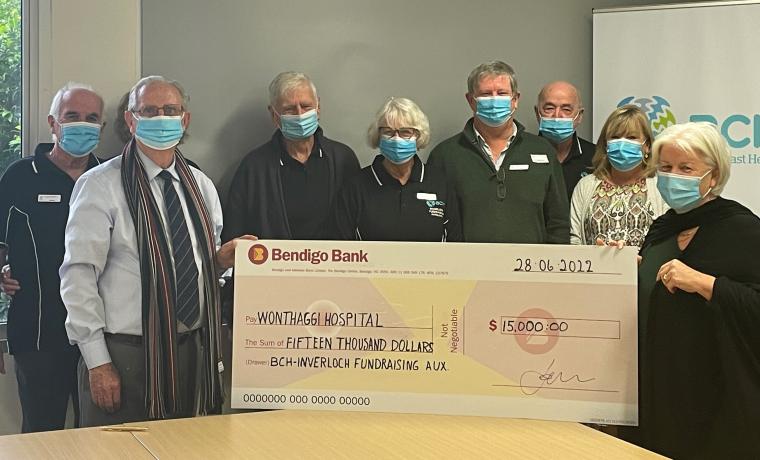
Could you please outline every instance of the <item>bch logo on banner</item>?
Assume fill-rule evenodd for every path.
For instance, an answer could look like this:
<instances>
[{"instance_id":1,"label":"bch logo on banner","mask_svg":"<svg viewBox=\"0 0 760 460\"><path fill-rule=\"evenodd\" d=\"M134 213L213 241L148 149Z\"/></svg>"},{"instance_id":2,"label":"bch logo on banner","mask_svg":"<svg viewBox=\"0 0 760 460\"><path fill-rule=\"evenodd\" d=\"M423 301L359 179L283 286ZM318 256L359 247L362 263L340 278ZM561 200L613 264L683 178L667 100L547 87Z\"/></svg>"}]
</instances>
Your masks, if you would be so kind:
<instances>
[{"instance_id":1,"label":"bch logo on banner","mask_svg":"<svg viewBox=\"0 0 760 460\"><path fill-rule=\"evenodd\" d=\"M260 244L254 244L249 250L248 256L251 262L256 265L260 265L264 263L268 260L268 250L264 245Z\"/></svg>"},{"instance_id":2,"label":"bch logo on banner","mask_svg":"<svg viewBox=\"0 0 760 460\"><path fill-rule=\"evenodd\" d=\"M708 122L717 126L721 134L732 149L740 149L752 146L756 148L760 147L760 114L749 115L737 113L730 114L721 121L714 115L698 113L689 115L688 122ZM646 114L650 121L652 130L655 137L667 127L676 123L676 119L669 102L661 96L643 97L630 96L622 99L616 106L620 107L627 104L637 105ZM740 163L744 162L735 159L733 163Z\"/></svg>"},{"instance_id":3,"label":"bch logo on banner","mask_svg":"<svg viewBox=\"0 0 760 460\"><path fill-rule=\"evenodd\" d=\"M651 128L655 137L667 127L676 124L676 119L670 107L670 103L664 98L660 96L652 96L651 98L630 96L621 100L617 105L618 108L624 105L631 104L638 106L647 116L650 121Z\"/></svg>"},{"instance_id":4,"label":"bch logo on banner","mask_svg":"<svg viewBox=\"0 0 760 460\"><path fill-rule=\"evenodd\" d=\"M688 122L706 122L714 125L730 148L731 178L722 193L725 197L735 199L760 214L760 107L760 86L756 82L760 67L760 60L749 58L754 50L760 49L760 36L757 32L757 25L760 20L760 2L698 2L684 5L648 8L596 9L593 15L593 132L597 137L611 109L624 104L632 104L644 111L655 136L660 137L663 131L673 125ZM647 65L621 66L619 56L636 56L647 55ZM683 39L690 29L699 29L699 43Z\"/></svg>"}]
</instances>

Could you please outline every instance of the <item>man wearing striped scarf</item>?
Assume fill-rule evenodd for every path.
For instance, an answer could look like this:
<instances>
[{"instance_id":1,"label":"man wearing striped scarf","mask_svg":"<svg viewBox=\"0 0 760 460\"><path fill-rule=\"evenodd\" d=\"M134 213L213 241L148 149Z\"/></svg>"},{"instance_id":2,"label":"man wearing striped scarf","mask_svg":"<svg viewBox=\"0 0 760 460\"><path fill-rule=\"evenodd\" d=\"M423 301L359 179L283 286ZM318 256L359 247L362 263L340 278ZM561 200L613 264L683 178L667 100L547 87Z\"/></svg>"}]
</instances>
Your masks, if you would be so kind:
<instances>
[{"instance_id":1,"label":"man wearing striped scarf","mask_svg":"<svg viewBox=\"0 0 760 460\"><path fill-rule=\"evenodd\" d=\"M180 84L160 76L143 77L131 90L125 120L133 137L124 147L122 154L83 175L73 189L65 238L66 255L60 269L62 297L68 312L66 327L71 342L78 345L82 354L79 367L81 426L92 426L141 420L191 416L217 410L223 402L218 283L218 273L233 264L235 241L220 246L222 215L218 195L211 180L196 168L190 167L176 148L190 121L186 95Z\"/></svg>"}]
</instances>

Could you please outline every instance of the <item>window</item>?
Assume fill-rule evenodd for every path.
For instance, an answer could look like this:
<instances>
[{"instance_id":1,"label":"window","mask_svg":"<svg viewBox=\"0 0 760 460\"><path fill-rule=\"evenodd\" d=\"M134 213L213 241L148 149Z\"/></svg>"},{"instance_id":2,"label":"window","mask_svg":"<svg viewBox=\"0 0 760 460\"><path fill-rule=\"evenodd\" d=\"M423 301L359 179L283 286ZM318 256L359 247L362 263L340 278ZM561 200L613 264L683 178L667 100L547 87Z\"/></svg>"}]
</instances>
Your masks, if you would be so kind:
<instances>
[{"instance_id":1,"label":"window","mask_svg":"<svg viewBox=\"0 0 760 460\"><path fill-rule=\"evenodd\" d=\"M21 0L0 0L0 173L3 173L10 164L21 157L21 106L22 96L21 41Z\"/></svg>"},{"instance_id":2,"label":"window","mask_svg":"<svg viewBox=\"0 0 760 460\"><path fill-rule=\"evenodd\" d=\"M21 142L22 92L22 64L21 45L22 39L21 0L0 0L0 175L4 173L8 166L21 157L22 146ZM8 299L4 294L0 294L0 323L5 323L7 317Z\"/></svg>"}]
</instances>

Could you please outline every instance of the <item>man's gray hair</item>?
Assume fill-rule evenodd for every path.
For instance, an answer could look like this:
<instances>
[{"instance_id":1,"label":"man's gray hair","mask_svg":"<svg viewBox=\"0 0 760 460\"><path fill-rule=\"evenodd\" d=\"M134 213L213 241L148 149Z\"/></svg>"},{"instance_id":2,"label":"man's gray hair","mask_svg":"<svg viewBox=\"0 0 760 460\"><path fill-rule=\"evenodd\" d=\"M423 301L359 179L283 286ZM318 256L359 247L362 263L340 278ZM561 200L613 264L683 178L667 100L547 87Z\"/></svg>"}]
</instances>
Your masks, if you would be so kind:
<instances>
[{"instance_id":1,"label":"man's gray hair","mask_svg":"<svg viewBox=\"0 0 760 460\"><path fill-rule=\"evenodd\" d=\"M51 103L49 114L57 119L60 115L59 113L61 101L64 95L69 91L77 89L81 89L90 91L99 97L101 101L101 107L104 104L103 99L93 88L93 87L87 84L69 81L57 91Z\"/></svg>"},{"instance_id":2,"label":"man's gray hair","mask_svg":"<svg viewBox=\"0 0 760 460\"><path fill-rule=\"evenodd\" d=\"M501 61L495 60L478 65L470 74L467 81L469 94L474 95L481 79L486 76L495 76L508 75L511 85L511 89L513 94L517 93L517 83L516 74L513 68L508 64Z\"/></svg>"},{"instance_id":3,"label":"man's gray hair","mask_svg":"<svg viewBox=\"0 0 760 460\"><path fill-rule=\"evenodd\" d=\"M308 84L313 92L314 99L318 101L317 90L314 84L306 74L299 72L291 71L287 71L279 74L273 79L269 86L269 102L270 106L274 107L282 96L283 96L294 89L304 84Z\"/></svg>"},{"instance_id":4,"label":"man's gray hair","mask_svg":"<svg viewBox=\"0 0 760 460\"><path fill-rule=\"evenodd\" d=\"M139 80L132 88L129 93L129 99L127 109L130 111L134 111L137 106L137 95L142 89L152 84L159 82L168 84L176 88L182 99L182 107L187 112L188 108L189 97L182 86L178 81L168 79L162 76L147 76Z\"/></svg>"}]
</instances>

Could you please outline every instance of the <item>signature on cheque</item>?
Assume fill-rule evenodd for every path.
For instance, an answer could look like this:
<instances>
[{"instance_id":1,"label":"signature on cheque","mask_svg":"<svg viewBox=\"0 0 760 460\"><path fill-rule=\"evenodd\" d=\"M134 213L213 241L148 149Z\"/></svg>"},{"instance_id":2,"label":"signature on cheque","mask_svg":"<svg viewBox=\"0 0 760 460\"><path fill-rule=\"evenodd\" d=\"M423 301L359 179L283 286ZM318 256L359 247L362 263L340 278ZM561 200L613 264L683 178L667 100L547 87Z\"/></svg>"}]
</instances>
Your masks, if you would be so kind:
<instances>
[{"instance_id":1,"label":"signature on cheque","mask_svg":"<svg viewBox=\"0 0 760 460\"><path fill-rule=\"evenodd\" d=\"M544 371L528 370L522 373L520 380L520 386L523 393L527 395L533 395L545 388L550 388L554 385L554 389L583 389L569 387L565 384L584 384L596 380L596 377L582 377L577 374L571 374L567 371L557 370L554 369L556 359L552 359L552 361Z\"/></svg>"}]
</instances>

